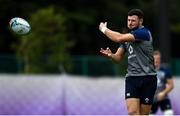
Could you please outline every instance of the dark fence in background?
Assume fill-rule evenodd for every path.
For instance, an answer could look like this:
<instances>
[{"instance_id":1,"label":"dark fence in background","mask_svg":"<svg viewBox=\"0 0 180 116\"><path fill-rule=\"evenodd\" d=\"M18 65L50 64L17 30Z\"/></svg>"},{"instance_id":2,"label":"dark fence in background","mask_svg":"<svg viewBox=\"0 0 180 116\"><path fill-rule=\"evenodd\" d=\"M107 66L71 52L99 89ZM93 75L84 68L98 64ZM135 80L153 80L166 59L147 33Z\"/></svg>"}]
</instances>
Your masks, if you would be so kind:
<instances>
[{"instance_id":1,"label":"dark fence in background","mask_svg":"<svg viewBox=\"0 0 180 116\"><path fill-rule=\"evenodd\" d=\"M19 66L23 64L18 61L20 60L16 60L18 59L13 55L0 55L0 73L19 73L24 69L20 69L23 67Z\"/></svg>"},{"instance_id":2,"label":"dark fence in background","mask_svg":"<svg viewBox=\"0 0 180 116\"><path fill-rule=\"evenodd\" d=\"M71 68L67 70L66 68L65 70L63 64L59 63L56 67L59 68L53 72L55 74L61 73L63 72L74 75L93 76L122 76L126 74L127 63L125 59L119 64L116 64L109 59L99 56L72 56L71 59ZM24 66L22 62L15 57L15 55L0 55L0 73L16 74L20 74L24 72ZM173 59L172 62L171 66L173 74L177 76L180 75L180 59ZM45 72L48 73L50 72ZM44 63L43 61L42 63ZM52 72L50 73L52 74Z\"/></svg>"},{"instance_id":3,"label":"dark fence in background","mask_svg":"<svg viewBox=\"0 0 180 116\"><path fill-rule=\"evenodd\" d=\"M99 56L73 56L72 59L72 71L68 73L77 75L92 76L113 76L124 75L126 72L126 64L120 63L122 64L116 64L112 61L110 59Z\"/></svg>"}]
</instances>

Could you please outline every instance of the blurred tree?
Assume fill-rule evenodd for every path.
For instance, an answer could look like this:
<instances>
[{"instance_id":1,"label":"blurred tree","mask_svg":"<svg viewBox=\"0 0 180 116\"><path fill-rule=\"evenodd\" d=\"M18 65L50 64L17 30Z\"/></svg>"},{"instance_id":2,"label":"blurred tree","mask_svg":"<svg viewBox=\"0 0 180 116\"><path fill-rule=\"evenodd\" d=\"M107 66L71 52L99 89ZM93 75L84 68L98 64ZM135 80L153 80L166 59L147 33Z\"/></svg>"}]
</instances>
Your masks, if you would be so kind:
<instances>
[{"instance_id":1,"label":"blurred tree","mask_svg":"<svg viewBox=\"0 0 180 116\"><path fill-rule=\"evenodd\" d=\"M119 45L105 38L101 32L99 32L98 27L100 21L108 21L108 27L114 30L118 31L123 32L127 31L126 24L126 19L127 13L130 9L135 8L139 8L143 10L145 14L145 26L150 29L153 35L155 45L158 49L160 43L158 35L159 35L159 27L158 17L161 16L158 9L158 4L160 0L99 0L72 0L74 1L68 0L0 0L0 11L1 9L0 18L1 23L0 28L0 53L14 53L14 49L9 48L12 42L17 42L17 39L7 30L8 20L13 17L18 16L27 19L31 16L32 13L36 13L32 15L37 15L37 14L36 11L42 8L45 8L49 6L54 6L54 15L58 15L61 11L61 16L65 22L64 26L66 27L65 32L65 38L70 38L77 42L74 46L70 47L69 53L73 55L98 55L99 51L99 48L108 46L115 51ZM178 0L169 1L170 9L170 19L171 33L172 53L173 57L180 57L178 50L180 47L177 42L179 38L179 22L180 14L178 13L180 9L179 5L180 1ZM37 23L32 26L32 32L28 35L23 37L23 40L20 39L20 44L23 41L27 41L27 43L32 42L29 40L38 41L32 38L38 34L38 37L41 38L48 37L47 36L49 32L41 31L41 33L34 33L38 28L36 27ZM40 25L51 17L45 16L41 21L37 22ZM31 37L31 40L26 39ZM43 52L43 54L49 54ZM44 36L42 37L42 32ZM43 46L44 42L41 46ZM30 22L31 24L31 18ZM16 44L19 45L19 43Z\"/></svg>"},{"instance_id":2,"label":"blurred tree","mask_svg":"<svg viewBox=\"0 0 180 116\"><path fill-rule=\"evenodd\" d=\"M30 23L32 29L30 33L29 34L25 36L19 37L19 43L15 45L17 54L20 59L23 59L25 73L51 73L58 72L60 64L63 63L67 62L70 56L69 57L68 49L72 47L75 43L72 41L67 39L66 25L66 20L63 14L57 13L55 11L53 6L43 9L39 10L31 16L30 20L28 20ZM67 63L65 66L69 66Z\"/></svg>"},{"instance_id":3,"label":"blurred tree","mask_svg":"<svg viewBox=\"0 0 180 116\"><path fill-rule=\"evenodd\" d=\"M179 0L174 0L172 1L171 2L171 9L170 13L171 11L171 19L170 17L171 24L171 28L170 28L171 30L171 34L172 38L171 36L172 50L172 54L174 58L180 58L180 54L179 53L180 47L178 42L176 41L179 41L180 33L180 20L179 22L180 17L180 13L178 13L180 10L180 6L179 8L180 2Z\"/></svg>"}]
</instances>

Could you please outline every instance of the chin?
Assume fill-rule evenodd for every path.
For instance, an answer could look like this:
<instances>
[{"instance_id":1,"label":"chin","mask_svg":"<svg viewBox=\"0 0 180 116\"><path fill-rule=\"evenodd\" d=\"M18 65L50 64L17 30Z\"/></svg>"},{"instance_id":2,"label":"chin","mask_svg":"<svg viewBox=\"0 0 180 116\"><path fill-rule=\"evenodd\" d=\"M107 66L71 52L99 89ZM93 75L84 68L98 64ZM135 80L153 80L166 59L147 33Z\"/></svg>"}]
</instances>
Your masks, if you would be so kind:
<instances>
[{"instance_id":1,"label":"chin","mask_svg":"<svg viewBox=\"0 0 180 116\"><path fill-rule=\"evenodd\" d=\"M132 30L133 29L137 27L129 26L131 27L127 27Z\"/></svg>"},{"instance_id":2,"label":"chin","mask_svg":"<svg viewBox=\"0 0 180 116\"><path fill-rule=\"evenodd\" d=\"M138 28L139 27L129 27L130 30L134 30Z\"/></svg>"},{"instance_id":3,"label":"chin","mask_svg":"<svg viewBox=\"0 0 180 116\"><path fill-rule=\"evenodd\" d=\"M130 27L129 29L132 30L134 28Z\"/></svg>"}]
</instances>

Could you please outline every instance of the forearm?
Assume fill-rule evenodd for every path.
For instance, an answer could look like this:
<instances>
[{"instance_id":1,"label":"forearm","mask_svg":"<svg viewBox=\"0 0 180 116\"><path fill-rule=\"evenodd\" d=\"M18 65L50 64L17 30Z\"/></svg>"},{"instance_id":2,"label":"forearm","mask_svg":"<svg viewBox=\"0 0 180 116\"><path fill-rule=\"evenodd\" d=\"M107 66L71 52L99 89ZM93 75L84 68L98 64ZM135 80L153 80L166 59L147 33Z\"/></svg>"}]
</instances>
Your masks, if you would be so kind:
<instances>
[{"instance_id":1,"label":"forearm","mask_svg":"<svg viewBox=\"0 0 180 116\"><path fill-rule=\"evenodd\" d=\"M167 95L170 91L171 92L174 87L172 86L174 85L167 85L166 87L162 92Z\"/></svg>"},{"instance_id":2,"label":"forearm","mask_svg":"<svg viewBox=\"0 0 180 116\"><path fill-rule=\"evenodd\" d=\"M122 34L118 32L113 31L107 28L104 34L111 40L115 42L121 42L120 38L122 37Z\"/></svg>"},{"instance_id":3,"label":"forearm","mask_svg":"<svg viewBox=\"0 0 180 116\"><path fill-rule=\"evenodd\" d=\"M121 57L120 57L115 54L111 54L109 57L111 58L113 62L118 63L121 61Z\"/></svg>"},{"instance_id":4,"label":"forearm","mask_svg":"<svg viewBox=\"0 0 180 116\"><path fill-rule=\"evenodd\" d=\"M103 23L102 21L99 26L99 30L103 33L111 40L118 43L123 42L130 42L135 41L135 39L134 35L133 35L130 33L123 34L112 30L108 28L107 27L107 22Z\"/></svg>"}]
</instances>

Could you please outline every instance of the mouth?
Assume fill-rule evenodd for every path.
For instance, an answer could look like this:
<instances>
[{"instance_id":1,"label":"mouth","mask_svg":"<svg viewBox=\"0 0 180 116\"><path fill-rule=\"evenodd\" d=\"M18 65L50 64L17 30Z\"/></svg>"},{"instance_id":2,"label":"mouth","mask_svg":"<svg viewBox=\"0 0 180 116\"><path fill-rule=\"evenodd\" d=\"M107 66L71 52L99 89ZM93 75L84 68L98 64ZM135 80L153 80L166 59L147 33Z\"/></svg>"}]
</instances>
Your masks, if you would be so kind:
<instances>
[{"instance_id":1,"label":"mouth","mask_svg":"<svg viewBox=\"0 0 180 116\"><path fill-rule=\"evenodd\" d=\"M130 29L134 28L132 27L134 26L129 26Z\"/></svg>"}]
</instances>

